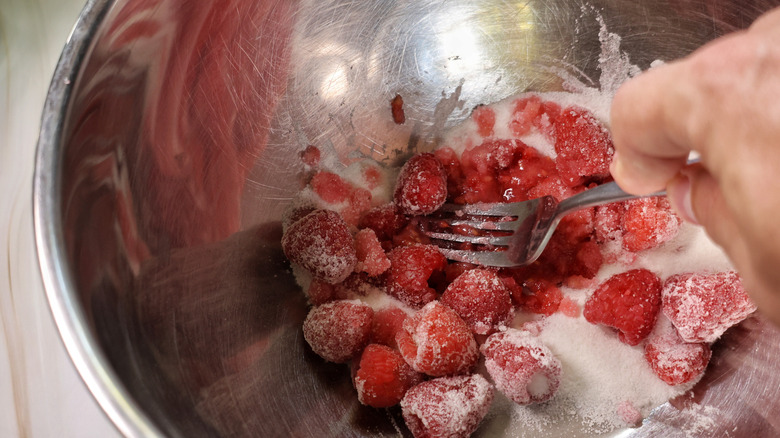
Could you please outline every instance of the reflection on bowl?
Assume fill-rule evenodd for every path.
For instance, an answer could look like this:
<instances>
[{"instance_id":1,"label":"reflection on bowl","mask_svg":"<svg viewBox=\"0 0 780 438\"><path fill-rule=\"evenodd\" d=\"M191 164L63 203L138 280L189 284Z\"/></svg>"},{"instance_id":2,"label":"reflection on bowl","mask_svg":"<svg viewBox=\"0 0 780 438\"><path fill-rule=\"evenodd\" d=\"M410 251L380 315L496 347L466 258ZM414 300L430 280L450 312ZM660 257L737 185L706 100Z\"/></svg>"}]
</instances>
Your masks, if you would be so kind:
<instances>
[{"instance_id":1,"label":"reflection on bowl","mask_svg":"<svg viewBox=\"0 0 780 438\"><path fill-rule=\"evenodd\" d=\"M74 362L95 396L121 430L129 436L398 436L399 412L374 410L359 405L342 367L324 364L305 347L300 328L307 307L280 249L281 217L298 187L297 153L314 143L343 161L364 156L389 165L415 151L431 148L444 131L466 117L474 106L524 91L556 91L563 85L549 67L566 69L597 86L600 16L611 31L623 37L621 49L643 70L655 59L674 60L724 32L744 27L774 3L769 1L730 2L713 0L594 1L587 4L565 1L353 2L349 1L227 0L194 3L181 0L90 1L58 65L46 105L37 161L35 188L35 228L44 281L55 318ZM659 408L640 428L618 432L630 436L775 436L780 429L775 413L780 399L776 361L780 355L780 333L756 316L720 340L707 376L691 393ZM387 101L397 93L404 95L407 123L396 126L388 115ZM476 433L495 437L509 419L497 414ZM554 431L577 437L578 430Z\"/></svg>"}]
</instances>

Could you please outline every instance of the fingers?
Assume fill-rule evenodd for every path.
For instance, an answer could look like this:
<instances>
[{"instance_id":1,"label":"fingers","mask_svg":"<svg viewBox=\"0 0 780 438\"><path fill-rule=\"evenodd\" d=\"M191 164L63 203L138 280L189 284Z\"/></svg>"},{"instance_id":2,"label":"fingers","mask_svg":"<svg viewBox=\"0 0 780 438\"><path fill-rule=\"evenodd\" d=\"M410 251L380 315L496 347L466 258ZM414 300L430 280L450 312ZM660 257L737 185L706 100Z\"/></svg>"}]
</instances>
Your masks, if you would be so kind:
<instances>
[{"instance_id":1,"label":"fingers","mask_svg":"<svg viewBox=\"0 0 780 438\"><path fill-rule=\"evenodd\" d=\"M611 126L616 152L611 169L613 177L623 190L636 194L646 194L663 189L685 164L691 149L686 143L680 141L680 125L685 123L690 103L686 101L685 91L679 91L682 76L686 70L680 63L673 63L651 70L628 82L618 90L611 108Z\"/></svg>"}]
</instances>

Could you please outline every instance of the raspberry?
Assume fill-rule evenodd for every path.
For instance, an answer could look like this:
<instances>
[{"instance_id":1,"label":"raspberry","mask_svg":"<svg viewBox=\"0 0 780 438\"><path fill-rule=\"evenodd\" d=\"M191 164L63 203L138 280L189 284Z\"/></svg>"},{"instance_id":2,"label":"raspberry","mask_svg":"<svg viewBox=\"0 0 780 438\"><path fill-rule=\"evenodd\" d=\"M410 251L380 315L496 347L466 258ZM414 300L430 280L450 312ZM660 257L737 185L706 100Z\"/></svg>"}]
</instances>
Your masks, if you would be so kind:
<instances>
[{"instance_id":1,"label":"raspberry","mask_svg":"<svg viewBox=\"0 0 780 438\"><path fill-rule=\"evenodd\" d=\"M359 228L369 228L373 230L380 241L391 241L393 236L408 223L408 219L402 214L394 204L390 203L370 209L364 214L359 222Z\"/></svg>"},{"instance_id":2,"label":"raspberry","mask_svg":"<svg viewBox=\"0 0 780 438\"><path fill-rule=\"evenodd\" d=\"M355 301L340 300L331 302L312 308L303 323L303 334L305 339L315 353L327 361L338 363L345 363L360 352L368 344L373 314L373 310L368 305Z\"/></svg>"},{"instance_id":3,"label":"raspberry","mask_svg":"<svg viewBox=\"0 0 780 438\"><path fill-rule=\"evenodd\" d=\"M399 403L408 389L421 382L422 376L411 368L404 360L400 353L384 345L374 344L369 344L362 353L356 367L354 374L353 382L358 394L358 399L362 404L378 408L390 407Z\"/></svg>"},{"instance_id":4,"label":"raspberry","mask_svg":"<svg viewBox=\"0 0 780 438\"><path fill-rule=\"evenodd\" d=\"M309 184L314 192L325 202L331 204L338 204L347 201L353 190L351 184L335 173L324 171L320 171L315 174Z\"/></svg>"},{"instance_id":5,"label":"raspberry","mask_svg":"<svg viewBox=\"0 0 780 438\"><path fill-rule=\"evenodd\" d=\"M488 106L480 105L473 110L471 117L477 124L479 136L488 137L493 136L496 117L494 110Z\"/></svg>"},{"instance_id":6,"label":"raspberry","mask_svg":"<svg viewBox=\"0 0 780 438\"><path fill-rule=\"evenodd\" d=\"M447 288L441 297L441 303L453 309L467 324L472 331L477 334L488 334L509 321L512 316L512 303L509 291L495 272L484 269L472 269L465 272L456 278Z\"/></svg>"},{"instance_id":7,"label":"raspberry","mask_svg":"<svg viewBox=\"0 0 780 438\"><path fill-rule=\"evenodd\" d=\"M525 310L533 313L545 315L551 315L558 310L563 298L563 293L555 284L543 279L531 279L524 281L522 287L515 290L512 296L515 302Z\"/></svg>"},{"instance_id":8,"label":"raspberry","mask_svg":"<svg viewBox=\"0 0 780 438\"><path fill-rule=\"evenodd\" d=\"M555 395L560 384L561 374L561 363L546 346L528 332L510 328L508 331L492 334L480 348L485 358L485 365L498 390L516 403L523 405L547 401Z\"/></svg>"},{"instance_id":9,"label":"raspberry","mask_svg":"<svg viewBox=\"0 0 780 438\"><path fill-rule=\"evenodd\" d=\"M600 285L586 303L583 314L586 320L594 324L602 324L617 329L619 333L619 339L629 345L636 345L649 335L653 328L661 305L661 281L656 275L645 269L634 269L613 276Z\"/></svg>"},{"instance_id":10,"label":"raspberry","mask_svg":"<svg viewBox=\"0 0 780 438\"><path fill-rule=\"evenodd\" d=\"M668 197L654 197L652 198L642 198L625 201L626 209L622 217L623 243L624 249L632 252L636 252L656 247L674 237L677 233L681 225L681 219L672 211Z\"/></svg>"},{"instance_id":11,"label":"raspberry","mask_svg":"<svg viewBox=\"0 0 780 438\"><path fill-rule=\"evenodd\" d=\"M355 236L355 245L357 261L355 267L355 271L361 271L373 276L377 276L381 274L390 267L390 261L387 257L374 231L368 228L357 232Z\"/></svg>"},{"instance_id":12,"label":"raspberry","mask_svg":"<svg viewBox=\"0 0 780 438\"><path fill-rule=\"evenodd\" d=\"M306 166L313 167L318 167L321 157L321 151L316 146L312 145L308 145L304 150L300 152L300 156L301 160Z\"/></svg>"},{"instance_id":13,"label":"raspberry","mask_svg":"<svg viewBox=\"0 0 780 438\"><path fill-rule=\"evenodd\" d=\"M346 223L339 214L328 210L315 210L288 227L282 238L282 247L287 258L292 262L299 265L308 271L316 278L334 284L343 280L352 272L357 261L353 238Z\"/></svg>"},{"instance_id":14,"label":"raspberry","mask_svg":"<svg viewBox=\"0 0 780 438\"><path fill-rule=\"evenodd\" d=\"M361 188L355 188L350 193L346 201L346 205L340 210L340 213L346 222L350 225L357 226L362 215L370 209L372 196L368 190Z\"/></svg>"},{"instance_id":15,"label":"raspberry","mask_svg":"<svg viewBox=\"0 0 780 438\"><path fill-rule=\"evenodd\" d=\"M532 95L517 99L513 104L513 111L509 125L509 129L515 137L521 137L529 133L534 124L537 123L542 111L542 101L538 96Z\"/></svg>"},{"instance_id":16,"label":"raspberry","mask_svg":"<svg viewBox=\"0 0 780 438\"><path fill-rule=\"evenodd\" d=\"M500 170L497 178L500 184L502 196L504 202L516 202L531 199L527 193L542 181L557 174L554 161L549 157L543 155L533 148L525 146L518 147L520 151L520 156L513 165L505 169Z\"/></svg>"},{"instance_id":17,"label":"raspberry","mask_svg":"<svg viewBox=\"0 0 780 438\"><path fill-rule=\"evenodd\" d=\"M310 304L315 305L323 304L334 299L335 291L335 286L313 278L306 292Z\"/></svg>"},{"instance_id":18,"label":"raspberry","mask_svg":"<svg viewBox=\"0 0 780 438\"><path fill-rule=\"evenodd\" d=\"M702 342L711 343L718 339L728 328L742 321L756 309L742 285L740 277L734 272L722 272L713 274L693 273L676 275L668 278L663 288L663 313L670 319L685 342Z\"/></svg>"},{"instance_id":19,"label":"raspberry","mask_svg":"<svg viewBox=\"0 0 780 438\"><path fill-rule=\"evenodd\" d=\"M515 152L517 145L514 140L504 140L488 139L479 145L463 153L461 159L461 164L464 166L474 170L481 175L492 175L493 171L507 168L513 163Z\"/></svg>"},{"instance_id":20,"label":"raspberry","mask_svg":"<svg viewBox=\"0 0 780 438\"><path fill-rule=\"evenodd\" d=\"M459 438L469 437L477 428L489 409L494 396L494 387L483 377L476 374L466 376L442 377L421 383L408 390L401 402L402 414L407 426L415 438L432 438L436 437Z\"/></svg>"},{"instance_id":21,"label":"raspberry","mask_svg":"<svg viewBox=\"0 0 780 438\"><path fill-rule=\"evenodd\" d=\"M393 348L397 348L396 335L402 330L403 324L409 315L401 309L396 307L387 307L376 311L373 319L370 338L372 343L385 345Z\"/></svg>"},{"instance_id":22,"label":"raspberry","mask_svg":"<svg viewBox=\"0 0 780 438\"><path fill-rule=\"evenodd\" d=\"M622 236L622 230L621 228L626 207L625 202L615 203L607 204L596 207L594 222L596 240L600 243L618 239Z\"/></svg>"},{"instance_id":23,"label":"raspberry","mask_svg":"<svg viewBox=\"0 0 780 438\"><path fill-rule=\"evenodd\" d=\"M400 172L394 194L394 200L402 213L412 215L424 215L434 212L445 202L447 195L447 175L443 166L432 153L423 153L414 156L404 164Z\"/></svg>"},{"instance_id":24,"label":"raspberry","mask_svg":"<svg viewBox=\"0 0 780 438\"><path fill-rule=\"evenodd\" d=\"M587 110L577 107L568 107L556 118L556 137L555 148L557 153L556 166L564 183L571 187L578 185L587 179L595 178L606 178L609 174L609 166L613 153L613 149L611 137L607 129Z\"/></svg>"},{"instance_id":25,"label":"raspberry","mask_svg":"<svg viewBox=\"0 0 780 438\"><path fill-rule=\"evenodd\" d=\"M656 328L650 336L645 346L645 357L655 374L668 385L676 385L691 382L700 377L704 372L711 356L709 344L700 342L694 343L685 343L667 318L660 318Z\"/></svg>"},{"instance_id":26,"label":"raspberry","mask_svg":"<svg viewBox=\"0 0 780 438\"><path fill-rule=\"evenodd\" d=\"M433 301L421 309L417 313L406 320L396 339L401 353L406 361L417 371L433 376L440 376L461 374L470 371L476 363L479 354L476 342L465 322L453 310L437 301Z\"/></svg>"},{"instance_id":27,"label":"raspberry","mask_svg":"<svg viewBox=\"0 0 780 438\"><path fill-rule=\"evenodd\" d=\"M436 246L415 244L408 246L397 247L388 254L391 264L385 275L387 293L412 307L420 307L436 298L436 291L428 285L428 280L435 271L443 270L446 265L447 261Z\"/></svg>"},{"instance_id":28,"label":"raspberry","mask_svg":"<svg viewBox=\"0 0 780 438\"><path fill-rule=\"evenodd\" d=\"M398 94L391 100L391 110L393 121L397 124L401 124L405 123L405 114L403 106L404 104L402 96Z\"/></svg>"}]
</instances>

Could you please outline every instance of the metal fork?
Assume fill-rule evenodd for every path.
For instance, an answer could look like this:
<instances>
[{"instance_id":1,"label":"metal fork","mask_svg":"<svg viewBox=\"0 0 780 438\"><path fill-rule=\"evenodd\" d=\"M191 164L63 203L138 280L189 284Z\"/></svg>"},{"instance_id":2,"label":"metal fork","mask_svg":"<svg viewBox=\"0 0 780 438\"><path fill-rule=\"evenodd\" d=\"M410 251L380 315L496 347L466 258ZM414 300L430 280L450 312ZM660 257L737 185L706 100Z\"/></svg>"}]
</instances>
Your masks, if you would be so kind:
<instances>
[{"instance_id":1,"label":"metal fork","mask_svg":"<svg viewBox=\"0 0 780 438\"><path fill-rule=\"evenodd\" d=\"M476 231L471 236L426 229L423 232L437 243L445 257L451 260L466 262L484 266L503 267L514 267L532 264L541 254L563 216L578 210L599 205L643 197L662 196L667 192L662 191L643 196L637 196L626 193L613 181L582 192L559 202L552 195L521 202L509 203L481 203L465 205L446 204L438 211L447 215L429 218L429 222L434 221L443 222L448 227L458 227ZM485 250L468 250L447 248L447 242L463 242L486 246Z\"/></svg>"}]
</instances>

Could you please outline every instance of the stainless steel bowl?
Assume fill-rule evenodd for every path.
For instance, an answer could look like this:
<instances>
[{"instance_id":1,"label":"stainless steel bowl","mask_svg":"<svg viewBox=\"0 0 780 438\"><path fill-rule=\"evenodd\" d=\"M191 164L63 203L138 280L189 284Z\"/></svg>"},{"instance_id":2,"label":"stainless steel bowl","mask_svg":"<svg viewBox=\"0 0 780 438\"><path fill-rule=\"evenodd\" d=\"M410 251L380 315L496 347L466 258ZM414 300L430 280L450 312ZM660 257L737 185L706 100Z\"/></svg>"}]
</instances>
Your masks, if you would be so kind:
<instances>
[{"instance_id":1,"label":"stainless steel bowl","mask_svg":"<svg viewBox=\"0 0 780 438\"><path fill-rule=\"evenodd\" d=\"M324 364L306 349L299 329L307 307L280 249L280 217L298 188L297 153L312 143L345 161L359 155L390 164L414 151L433 147L443 131L466 117L474 106L527 90L558 91L562 83L548 68L565 68L598 85L599 15L610 31L622 36L622 50L643 70L655 59L677 59L723 33L743 28L775 1L662 0L601 0L584 3L570 0L480 1L217 0L206 2L180 0L91 0L86 6L56 70L46 103L36 165L34 219L42 275L55 319L70 354L89 388L120 430L128 436L367 436L406 435L397 410L379 411L359 406L344 367ZM719 341L707 376L691 393L657 409L642 427L611 433L623 436L771 436L780 435L780 333L756 316ZM397 92L405 97L407 122L399 127L390 120L388 102ZM476 433L481 436L501 435L508 417L499 411ZM701 429L702 408L712 423Z\"/></svg>"}]
</instances>

